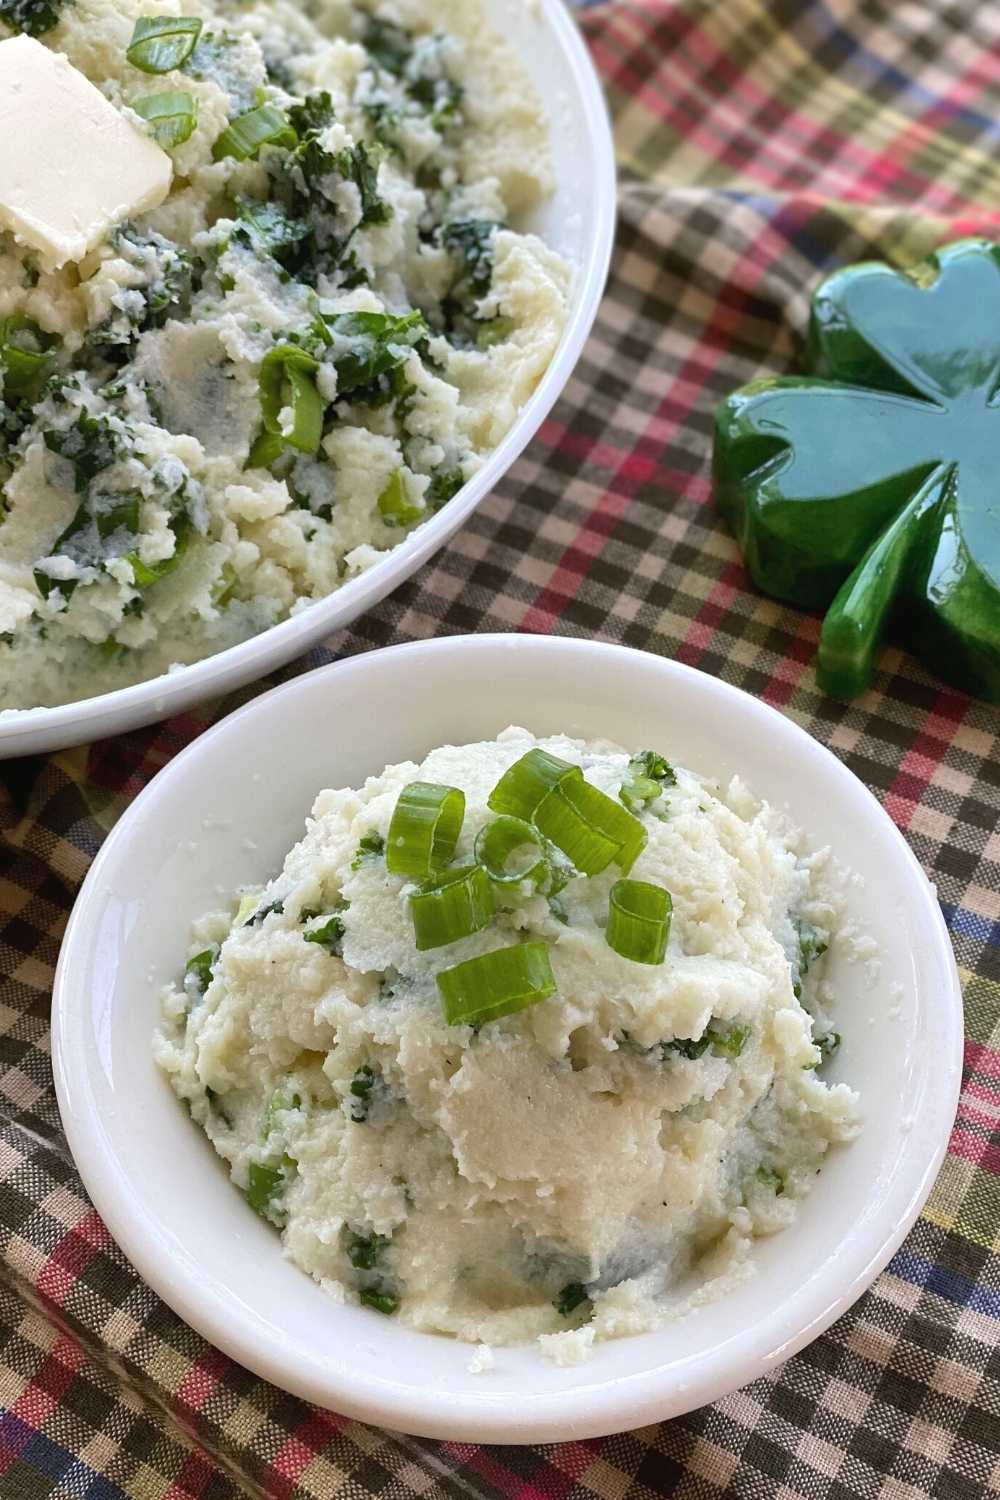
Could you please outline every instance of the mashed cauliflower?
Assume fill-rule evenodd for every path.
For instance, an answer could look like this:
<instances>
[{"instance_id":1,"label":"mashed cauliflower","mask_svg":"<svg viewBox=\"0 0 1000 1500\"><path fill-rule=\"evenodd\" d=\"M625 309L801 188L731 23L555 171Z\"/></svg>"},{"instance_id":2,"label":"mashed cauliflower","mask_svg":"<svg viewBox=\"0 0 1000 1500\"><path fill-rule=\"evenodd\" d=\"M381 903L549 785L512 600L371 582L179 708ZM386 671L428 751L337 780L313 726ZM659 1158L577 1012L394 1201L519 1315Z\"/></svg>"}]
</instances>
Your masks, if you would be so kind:
<instances>
[{"instance_id":1,"label":"mashed cauliflower","mask_svg":"<svg viewBox=\"0 0 1000 1500\"><path fill-rule=\"evenodd\" d=\"M832 1143L849 1140L858 1128L858 1098L846 1084L825 1082L822 1069L839 1044L816 977L828 943L843 942L833 875L788 821L735 782L723 790L653 754L508 729L494 742L438 748L421 764L393 765L358 789L320 792L303 837L266 888L243 891L237 908L200 919L184 979L166 990L154 1054L254 1208L281 1230L286 1254L339 1300L355 1300L418 1328L490 1345L540 1338L544 1352L562 1363L584 1357L593 1340L648 1329L676 1314L679 1299L718 1294L749 1269L752 1238L787 1228ZM609 907L640 890L669 917L639 931L609 918ZM415 782L419 799L451 799L433 837L412 813ZM522 848L495 832L520 801ZM526 964L519 978L496 969L498 953ZM428 857L426 880L391 872ZM532 802L530 781L548 777L549 799Z\"/></svg>"},{"instance_id":2,"label":"mashed cauliflower","mask_svg":"<svg viewBox=\"0 0 1000 1500\"><path fill-rule=\"evenodd\" d=\"M0 238L0 709L69 702L191 662L263 630L365 570L454 495L503 436L549 364L566 320L569 268L538 239L508 227L552 189L547 123L525 72L505 42L487 28L475 0L254 0L238 7L218 0L3 0L0 28L38 34L170 152L173 184L162 206L118 227L81 262L53 271L8 234ZM142 40L143 25L182 18L159 52Z\"/></svg>"}]
</instances>

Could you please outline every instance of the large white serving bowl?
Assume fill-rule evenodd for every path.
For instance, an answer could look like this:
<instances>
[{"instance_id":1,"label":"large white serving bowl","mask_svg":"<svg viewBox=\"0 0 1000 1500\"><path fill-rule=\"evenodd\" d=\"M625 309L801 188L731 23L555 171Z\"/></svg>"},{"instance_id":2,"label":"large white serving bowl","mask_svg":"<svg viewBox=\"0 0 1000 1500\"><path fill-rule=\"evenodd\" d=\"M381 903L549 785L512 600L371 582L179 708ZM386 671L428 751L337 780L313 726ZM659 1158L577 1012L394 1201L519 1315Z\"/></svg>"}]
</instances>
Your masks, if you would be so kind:
<instances>
[{"instance_id":1,"label":"large white serving bowl","mask_svg":"<svg viewBox=\"0 0 1000 1500\"><path fill-rule=\"evenodd\" d=\"M364 574L263 634L191 665L123 689L57 707L0 711L0 759L83 743L168 717L203 699L232 690L288 662L383 599L448 540L524 450L567 383L593 325L607 275L616 217L616 185L613 146L603 93L585 46L563 0L481 0L487 17L517 51L537 87L550 120L555 180L555 193L533 213L517 221L517 228L535 231L571 263L574 273L569 315L557 353L539 385L500 445L452 501Z\"/></svg>"},{"instance_id":2,"label":"large white serving bowl","mask_svg":"<svg viewBox=\"0 0 1000 1500\"><path fill-rule=\"evenodd\" d=\"M81 891L62 947L53 1000L55 1082L70 1147L98 1211L139 1272L184 1319L235 1359L297 1395L376 1424L432 1437L494 1442L556 1441L636 1427L697 1407L772 1369L822 1331L862 1293L899 1245L927 1196L944 1153L957 1103L962 1051L962 1000L950 942L931 888L899 832L866 789L835 757L782 715L730 686L671 661L611 645L542 637L486 636L445 639L373 652L299 677L250 703L197 740L150 783L108 837ZM150 1058L160 986L182 969L192 919L244 883L261 883L277 870L321 787L360 784L388 762L421 758L435 745L492 737L510 723L648 748L724 781L736 772L771 802L787 806L816 849L827 845L859 878L848 886L849 913L878 944L879 977L864 963L839 963L832 972L843 1044L830 1072L861 1090L866 1123L856 1142L834 1150L792 1229L757 1244L754 1280L660 1331L599 1345L588 1364L559 1369L530 1347L499 1349L491 1373L469 1373L471 1346L418 1332L361 1307L339 1305L282 1256L278 1235L252 1212Z\"/></svg>"}]
</instances>

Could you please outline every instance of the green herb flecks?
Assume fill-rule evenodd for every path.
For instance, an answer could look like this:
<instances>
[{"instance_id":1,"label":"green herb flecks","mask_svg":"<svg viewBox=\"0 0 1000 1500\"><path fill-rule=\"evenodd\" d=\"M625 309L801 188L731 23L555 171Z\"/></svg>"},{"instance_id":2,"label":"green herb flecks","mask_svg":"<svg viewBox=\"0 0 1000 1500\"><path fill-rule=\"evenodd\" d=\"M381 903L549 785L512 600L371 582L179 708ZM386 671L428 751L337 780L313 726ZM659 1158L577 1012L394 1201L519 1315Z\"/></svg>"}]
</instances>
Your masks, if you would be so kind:
<instances>
[{"instance_id":1,"label":"green herb flecks","mask_svg":"<svg viewBox=\"0 0 1000 1500\"><path fill-rule=\"evenodd\" d=\"M374 831L370 831L361 838L356 852L351 861L351 870L356 871L360 869L366 860L378 858L385 854L385 841L382 835Z\"/></svg>"},{"instance_id":2,"label":"green herb flecks","mask_svg":"<svg viewBox=\"0 0 1000 1500\"><path fill-rule=\"evenodd\" d=\"M248 1171L247 1201L256 1213L278 1227L283 1227L287 1219L282 1201L288 1186L296 1172L296 1164L290 1156L285 1155L280 1163L274 1166L255 1162L250 1164Z\"/></svg>"},{"instance_id":3,"label":"green herb flecks","mask_svg":"<svg viewBox=\"0 0 1000 1500\"><path fill-rule=\"evenodd\" d=\"M332 955L339 956L342 952L342 943L345 927L342 914L334 913L329 915L321 925L304 932L303 937L305 941L322 946Z\"/></svg>"},{"instance_id":4,"label":"green herb flecks","mask_svg":"<svg viewBox=\"0 0 1000 1500\"><path fill-rule=\"evenodd\" d=\"M620 801L633 813L639 813L649 804L661 797L666 789L676 785L676 774L667 760L655 751L644 751L631 757L628 764L626 775L619 792Z\"/></svg>"},{"instance_id":5,"label":"green herb flecks","mask_svg":"<svg viewBox=\"0 0 1000 1500\"><path fill-rule=\"evenodd\" d=\"M553 1300L553 1305L558 1313L564 1317L568 1317L579 1307L590 1300L586 1286L579 1282L570 1282L565 1285Z\"/></svg>"}]
</instances>

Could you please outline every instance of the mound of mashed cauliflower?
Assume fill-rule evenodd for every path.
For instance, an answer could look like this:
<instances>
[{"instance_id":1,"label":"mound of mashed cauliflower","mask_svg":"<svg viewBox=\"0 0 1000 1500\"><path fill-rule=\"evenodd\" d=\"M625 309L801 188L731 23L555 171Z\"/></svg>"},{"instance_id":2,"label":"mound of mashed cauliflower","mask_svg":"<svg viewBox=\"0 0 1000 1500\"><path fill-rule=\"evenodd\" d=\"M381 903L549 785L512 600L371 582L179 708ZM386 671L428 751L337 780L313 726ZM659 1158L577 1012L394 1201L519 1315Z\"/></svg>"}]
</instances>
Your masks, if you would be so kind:
<instances>
[{"instance_id":1,"label":"mound of mashed cauliflower","mask_svg":"<svg viewBox=\"0 0 1000 1500\"><path fill-rule=\"evenodd\" d=\"M802 834L738 782L722 790L652 751L638 753L510 728L492 742L436 748L423 763L392 766L360 788L322 791L303 836L269 885L241 892L238 908L199 920L184 978L166 990L154 1055L255 1210L281 1230L286 1254L330 1293L426 1330L493 1345L540 1338L544 1353L562 1363L584 1358L593 1341L652 1328L750 1272L752 1239L788 1227L831 1145L857 1133L858 1096L822 1074L839 1043L821 973L828 944L850 945L827 856L807 852Z\"/></svg>"},{"instance_id":2,"label":"mound of mashed cauliflower","mask_svg":"<svg viewBox=\"0 0 1000 1500\"><path fill-rule=\"evenodd\" d=\"M84 259L56 268L8 232L0 240L0 709L54 704L109 690L199 659L267 628L364 571L452 497L498 443L541 378L558 344L567 314L570 268L536 237L510 228L552 189L547 121L519 59L485 23L475 0L250 0L2 0L0 33L24 31L69 60L136 128L153 135L172 162L170 189L162 204L114 227Z\"/></svg>"}]
</instances>

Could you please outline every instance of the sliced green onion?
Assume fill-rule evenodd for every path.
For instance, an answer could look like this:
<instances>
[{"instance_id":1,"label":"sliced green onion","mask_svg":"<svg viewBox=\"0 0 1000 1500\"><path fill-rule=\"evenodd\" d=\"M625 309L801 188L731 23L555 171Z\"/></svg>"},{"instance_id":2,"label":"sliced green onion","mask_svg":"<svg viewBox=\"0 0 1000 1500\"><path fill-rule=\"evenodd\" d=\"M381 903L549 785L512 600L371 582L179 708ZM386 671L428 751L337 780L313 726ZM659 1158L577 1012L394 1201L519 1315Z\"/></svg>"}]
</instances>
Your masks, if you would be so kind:
<instances>
[{"instance_id":1,"label":"sliced green onion","mask_svg":"<svg viewBox=\"0 0 1000 1500\"><path fill-rule=\"evenodd\" d=\"M453 856L465 816L465 795L459 788L417 781L405 786L397 801L389 827L386 848L386 865L389 873L425 882L448 865Z\"/></svg>"},{"instance_id":2,"label":"sliced green onion","mask_svg":"<svg viewBox=\"0 0 1000 1500\"><path fill-rule=\"evenodd\" d=\"M411 505L408 498L402 468L398 468L392 475L378 498L378 506L384 524L392 528L408 526L425 517L426 513L424 507Z\"/></svg>"},{"instance_id":3,"label":"sliced green onion","mask_svg":"<svg viewBox=\"0 0 1000 1500\"><path fill-rule=\"evenodd\" d=\"M559 787L559 793L588 825L617 846L612 860L627 874L645 846L648 837L644 826L618 803L585 780L581 775L579 780L569 779ZM543 809L540 809L535 821L544 832ZM574 858L573 863L586 874L597 873L584 869Z\"/></svg>"},{"instance_id":4,"label":"sliced green onion","mask_svg":"<svg viewBox=\"0 0 1000 1500\"><path fill-rule=\"evenodd\" d=\"M516 887L527 881L535 890L550 889L552 870L544 851L544 842L538 831L522 819L508 815L502 815L481 829L475 841L475 858L495 885L502 887Z\"/></svg>"},{"instance_id":5,"label":"sliced green onion","mask_svg":"<svg viewBox=\"0 0 1000 1500\"><path fill-rule=\"evenodd\" d=\"M606 936L609 947L631 961L652 965L662 964L666 950L672 911L672 901L669 892L661 887L641 881L618 880L611 890Z\"/></svg>"},{"instance_id":6,"label":"sliced green onion","mask_svg":"<svg viewBox=\"0 0 1000 1500\"><path fill-rule=\"evenodd\" d=\"M530 942L499 949L456 965L437 974L437 982L448 1024L466 1024L479 1025L519 1011L547 999L556 989L547 946L544 942Z\"/></svg>"},{"instance_id":7,"label":"sliced green onion","mask_svg":"<svg viewBox=\"0 0 1000 1500\"><path fill-rule=\"evenodd\" d=\"M308 454L317 452L322 435L325 404L311 376L319 367L317 361L297 345L277 345L268 351L261 363L259 379L259 394L264 431L253 447L248 462L253 467L268 466L288 445ZM291 427L283 423L283 415L291 412Z\"/></svg>"},{"instance_id":8,"label":"sliced green onion","mask_svg":"<svg viewBox=\"0 0 1000 1500\"><path fill-rule=\"evenodd\" d=\"M549 841L559 848L581 874L593 877L608 866L619 852L618 843L593 824L573 803L567 795L568 787L561 784L546 796L534 814L535 823Z\"/></svg>"},{"instance_id":9,"label":"sliced green onion","mask_svg":"<svg viewBox=\"0 0 1000 1500\"><path fill-rule=\"evenodd\" d=\"M437 883L413 894L409 903L414 928L417 950L422 951L448 945L483 929L495 915L495 902L491 883L484 869L478 864L450 871Z\"/></svg>"},{"instance_id":10,"label":"sliced green onion","mask_svg":"<svg viewBox=\"0 0 1000 1500\"><path fill-rule=\"evenodd\" d=\"M179 68L191 54L202 30L202 22L199 18L161 16L157 17L141 17L136 20L131 41L126 53L127 60L135 67L149 74L162 74Z\"/></svg>"},{"instance_id":11,"label":"sliced green onion","mask_svg":"<svg viewBox=\"0 0 1000 1500\"><path fill-rule=\"evenodd\" d=\"M132 104L132 109L150 124L153 137L165 151L180 145L190 137L197 125L198 109L196 97L187 92L165 92L136 99Z\"/></svg>"},{"instance_id":12,"label":"sliced green onion","mask_svg":"<svg viewBox=\"0 0 1000 1500\"><path fill-rule=\"evenodd\" d=\"M295 147L297 136L285 113L274 105L262 104L234 118L215 141L212 152L213 160L218 161L231 156L239 160L254 159L264 145Z\"/></svg>"},{"instance_id":13,"label":"sliced green onion","mask_svg":"<svg viewBox=\"0 0 1000 1500\"><path fill-rule=\"evenodd\" d=\"M582 776L580 768L535 747L525 754L507 770L493 789L488 799L488 805L494 812L508 814L530 822L544 797L568 776Z\"/></svg>"},{"instance_id":14,"label":"sliced green onion","mask_svg":"<svg viewBox=\"0 0 1000 1500\"><path fill-rule=\"evenodd\" d=\"M614 860L627 872L644 846L647 836L640 822L584 779L581 768L535 747L511 766L494 788L487 802L492 810L532 821L548 840L559 848L581 874L596 875Z\"/></svg>"}]
</instances>

